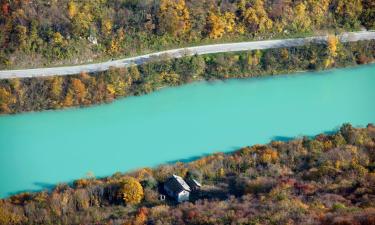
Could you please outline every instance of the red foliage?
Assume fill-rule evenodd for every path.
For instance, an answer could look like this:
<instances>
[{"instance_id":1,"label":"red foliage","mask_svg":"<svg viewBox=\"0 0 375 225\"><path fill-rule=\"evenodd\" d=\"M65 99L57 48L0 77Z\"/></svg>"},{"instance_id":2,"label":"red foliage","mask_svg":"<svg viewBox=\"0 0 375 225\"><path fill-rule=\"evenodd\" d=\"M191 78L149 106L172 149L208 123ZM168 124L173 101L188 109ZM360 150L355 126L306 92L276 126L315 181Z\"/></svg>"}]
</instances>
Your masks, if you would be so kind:
<instances>
[{"instance_id":1,"label":"red foliage","mask_svg":"<svg viewBox=\"0 0 375 225\"><path fill-rule=\"evenodd\" d=\"M3 15L6 16L8 16L10 12L10 7L9 3L3 3L2 7L1 7Z\"/></svg>"}]
</instances>

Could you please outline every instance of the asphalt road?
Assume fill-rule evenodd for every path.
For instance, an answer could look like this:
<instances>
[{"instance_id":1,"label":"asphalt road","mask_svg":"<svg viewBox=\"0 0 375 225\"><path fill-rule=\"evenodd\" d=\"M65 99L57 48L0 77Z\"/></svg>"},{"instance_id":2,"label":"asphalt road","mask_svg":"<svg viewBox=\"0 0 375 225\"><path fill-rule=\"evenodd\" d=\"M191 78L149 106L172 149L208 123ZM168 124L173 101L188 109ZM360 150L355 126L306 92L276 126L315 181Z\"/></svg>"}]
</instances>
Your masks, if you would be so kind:
<instances>
[{"instance_id":1,"label":"asphalt road","mask_svg":"<svg viewBox=\"0 0 375 225\"><path fill-rule=\"evenodd\" d=\"M46 68L27 69L17 70L4 70L0 71L0 79L36 77L51 76L62 76L75 74L79 74L82 72L95 72L108 70L111 67L125 67L142 64L162 55L166 55L168 57L176 58L188 55L193 55L197 54L199 55L224 52L231 52L264 49L301 46L313 42L323 43L327 41L327 36L313 36L315 37L300 38L276 40L257 41L221 44L207 45L194 47L182 48L164 51L128 58L98 63L81 65ZM343 42L353 42L361 40L370 40L375 39L375 31L363 31L359 32L350 32L341 34L339 39Z\"/></svg>"}]
</instances>

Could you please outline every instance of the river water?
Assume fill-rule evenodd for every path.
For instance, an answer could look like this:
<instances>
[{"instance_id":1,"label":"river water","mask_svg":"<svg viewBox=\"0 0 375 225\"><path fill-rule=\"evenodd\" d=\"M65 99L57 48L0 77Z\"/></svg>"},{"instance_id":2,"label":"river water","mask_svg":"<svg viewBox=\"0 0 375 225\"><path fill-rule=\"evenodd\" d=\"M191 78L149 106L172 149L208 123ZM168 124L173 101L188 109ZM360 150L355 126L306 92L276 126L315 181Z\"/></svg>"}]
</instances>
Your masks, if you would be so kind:
<instances>
[{"instance_id":1,"label":"river water","mask_svg":"<svg viewBox=\"0 0 375 225\"><path fill-rule=\"evenodd\" d=\"M178 160L187 161L203 155L219 151L226 152L248 145L268 142L272 140L286 140L304 135L311 135L337 130L342 123L349 122L356 126L364 126L370 123L375 123L375 65L361 67L274 77L208 82L199 82L175 88L167 88L145 96L122 99L111 104L85 108L20 114L15 116L0 116L0 198L23 191L33 191L48 188L60 182L69 182L91 172L100 177L113 174L118 171L128 171L139 167L152 166Z\"/></svg>"}]
</instances>

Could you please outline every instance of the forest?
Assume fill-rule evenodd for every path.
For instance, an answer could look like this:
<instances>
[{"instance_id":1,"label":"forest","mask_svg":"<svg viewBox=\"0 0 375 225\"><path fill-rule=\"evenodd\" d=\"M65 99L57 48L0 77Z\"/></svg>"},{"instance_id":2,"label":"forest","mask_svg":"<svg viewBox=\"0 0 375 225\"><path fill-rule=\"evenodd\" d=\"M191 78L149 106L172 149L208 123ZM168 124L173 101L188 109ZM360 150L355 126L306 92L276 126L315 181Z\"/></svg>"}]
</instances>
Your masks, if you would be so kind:
<instances>
[{"instance_id":1,"label":"forest","mask_svg":"<svg viewBox=\"0 0 375 225\"><path fill-rule=\"evenodd\" d=\"M0 201L0 224L8 225L25 224L83 225L90 224L132 225L151 224L159 225L176 224L203 224L207 225L234 224L273 224L360 225L374 225L375 218L375 126L370 124L365 128L355 128L348 124L344 124L337 131L318 135L314 137L303 137L282 141L274 140L268 144L249 146L227 154L217 153L186 163L165 164L155 168L144 168L124 174L119 172L109 177L98 179L92 174L71 184L59 184L55 188L35 193L22 193ZM185 178L190 177L199 180L203 185L201 189L191 194L190 201L178 204L173 199L160 200L159 196L162 192L161 187L163 183L173 173Z\"/></svg>"},{"instance_id":2,"label":"forest","mask_svg":"<svg viewBox=\"0 0 375 225\"><path fill-rule=\"evenodd\" d=\"M216 54L197 56L188 56L176 59L171 58L166 55L155 58L145 64L128 68L113 68L107 71L92 74L84 73L72 76L14 79L0 80L0 114L11 114L23 112L56 109L78 106L88 106L93 104L108 103L118 98L129 96L146 94L167 86L176 86L195 81L204 80L256 77L285 74L301 71L331 69L329 68L352 66L374 62L375 56L375 41L364 41L349 43L340 43L335 36L330 36L327 44L311 44L299 47Z\"/></svg>"},{"instance_id":3,"label":"forest","mask_svg":"<svg viewBox=\"0 0 375 225\"><path fill-rule=\"evenodd\" d=\"M94 62L171 48L208 43L292 37L365 29L375 29L375 2L371 0L86 0L82 1L72 0L0 0L0 69L8 69L27 68L57 65L67 65Z\"/></svg>"}]
</instances>

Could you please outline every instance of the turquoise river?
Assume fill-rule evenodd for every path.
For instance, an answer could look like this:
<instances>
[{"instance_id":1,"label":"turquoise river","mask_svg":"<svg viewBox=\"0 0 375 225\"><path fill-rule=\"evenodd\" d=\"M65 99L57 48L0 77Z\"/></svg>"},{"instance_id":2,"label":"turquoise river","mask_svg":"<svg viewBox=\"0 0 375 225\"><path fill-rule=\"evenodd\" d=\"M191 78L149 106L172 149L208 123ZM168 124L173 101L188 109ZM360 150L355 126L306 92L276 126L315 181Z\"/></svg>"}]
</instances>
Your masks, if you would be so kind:
<instances>
[{"instance_id":1,"label":"turquoise river","mask_svg":"<svg viewBox=\"0 0 375 225\"><path fill-rule=\"evenodd\" d=\"M361 67L319 72L251 79L208 82L199 82L174 88L167 88L145 96L122 99L111 104L79 109L75 109L30 113L0 117L0 198L22 191L33 191L48 188L60 182L69 182L91 172L99 177L113 174L118 171L126 171L145 166L149 167L178 160L184 161L218 151L228 152L244 146L259 143L266 143L272 140L287 140L293 137L308 136L336 130L342 123L349 122L356 126L365 126L369 123L375 123L375 65Z\"/></svg>"}]
</instances>

